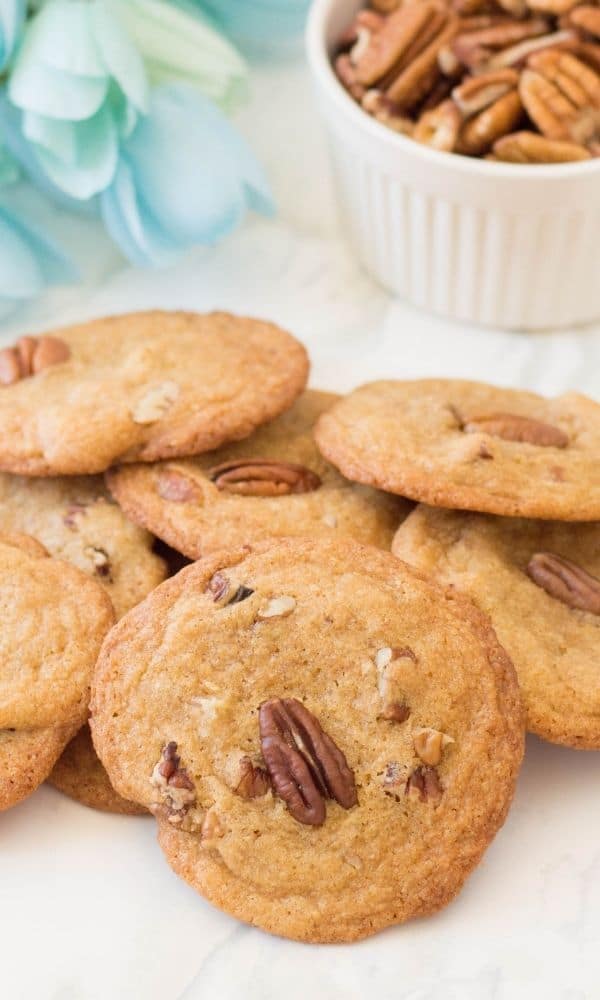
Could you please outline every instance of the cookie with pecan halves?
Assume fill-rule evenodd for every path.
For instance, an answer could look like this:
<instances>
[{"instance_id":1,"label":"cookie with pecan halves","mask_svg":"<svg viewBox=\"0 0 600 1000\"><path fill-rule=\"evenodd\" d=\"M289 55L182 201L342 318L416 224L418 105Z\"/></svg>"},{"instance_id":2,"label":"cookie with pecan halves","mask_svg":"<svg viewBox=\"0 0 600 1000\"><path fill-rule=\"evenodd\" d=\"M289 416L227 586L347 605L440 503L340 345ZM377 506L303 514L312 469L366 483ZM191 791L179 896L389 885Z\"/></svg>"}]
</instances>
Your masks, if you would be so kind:
<instances>
[{"instance_id":1,"label":"cookie with pecan halves","mask_svg":"<svg viewBox=\"0 0 600 1000\"><path fill-rule=\"evenodd\" d=\"M64 747L84 723L88 710L90 676L103 639L114 621L114 612L109 598L100 585L76 568L60 560L52 559L40 543L28 535L2 533L0 537L0 601L3 612L0 664L0 810L9 808L31 793L48 775Z\"/></svg>"},{"instance_id":2,"label":"cookie with pecan halves","mask_svg":"<svg viewBox=\"0 0 600 1000\"><path fill-rule=\"evenodd\" d=\"M111 470L107 477L110 488L128 516L192 559L216 550L274 537L306 535L312 537L347 537L388 549L396 528L410 508L407 503L382 492L352 484L321 456L311 435L316 419L340 398L334 394L308 390L286 414L264 426L247 439L193 459L149 465L130 465Z\"/></svg>"},{"instance_id":3,"label":"cookie with pecan halves","mask_svg":"<svg viewBox=\"0 0 600 1000\"><path fill-rule=\"evenodd\" d=\"M491 619L496 633L514 662L527 709L529 730L550 741L582 749L600 749L600 687L598 671L598 650L600 642L600 525L502 518L419 506L400 527L393 544L394 553L445 585L452 585L470 597Z\"/></svg>"},{"instance_id":4,"label":"cookie with pecan halves","mask_svg":"<svg viewBox=\"0 0 600 1000\"><path fill-rule=\"evenodd\" d=\"M600 404L574 391L551 400L530 392L462 380L429 379L412 381L381 381L362 386L333 406L318 422L314 433L320 450L347 478L435 506L472 510L509 516L525 516L570 521L600 520Z\"/></svg>"},{"instance_id":5,"label":"cookie with pecan halves","mask_svg":"<svg viewBox=\"0 0 600 1000\"><path fill-rule=\"evenodd\" d=\"M14 346L0 350L0 470L32 476L98 474L117 462L151 461L200 453L244 437L288 408L305 387L309 365L304 347L276 325L223 313L200 314L183 312L149 311L111 317L67 327L42 338L22 337Z\"/></svg>"},{"instance_id":6,"label":"cookie with pecan halves","mask_svg":"<svg viewBox=\"0 0 600 1000\"><path fill-rule=\"evenodd\" d=\"M523 750L523 713L514 670L485 618L468 601L427 581L387 552L344 541L287 539L201 559L161 586L113 629L101 652L93 685L92 730L97 749L118 792L155 812L161 845L171 866L211 902L240 919L277 934L305 941L351 941L442 907L456 895L506 816Z\"/></svg>"}]
</instances>

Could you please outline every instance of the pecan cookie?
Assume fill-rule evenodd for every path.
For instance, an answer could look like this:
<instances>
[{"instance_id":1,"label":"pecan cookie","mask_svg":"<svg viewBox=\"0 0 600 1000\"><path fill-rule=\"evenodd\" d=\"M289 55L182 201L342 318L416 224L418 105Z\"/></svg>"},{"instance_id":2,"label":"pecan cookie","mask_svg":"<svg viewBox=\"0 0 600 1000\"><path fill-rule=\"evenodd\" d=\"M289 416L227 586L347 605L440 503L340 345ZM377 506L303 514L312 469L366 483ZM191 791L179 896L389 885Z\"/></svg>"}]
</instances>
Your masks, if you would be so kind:
<instances>
[{"instance_id":1,"label":"pecan cookie","mask_svg":"<svg viewBox=\"0 0 600 1000\"><path fill-rule=\"evenodd\" d=\"M388 553L350 541L288 539L203 558L164 583L117 625L103 647L95 674L91 725L97 750L118 792L156 813L160 842L171 866L212 902L238 918L284 936L309 941L349 941L440 908L454 897L506 816L523 750L523 716L514 669L484 617L466 600L429 582Z\"/></svg>"},{"instance_id":2,"label":"pecan cookie","mask_svg":"<svg viewBox=\"0 0 600 1000\"><path fill-rule=\"evenodd\" d=\"M389 549L394 531L409 508L405 502L381 492L349 483L322 457L316 447L312 433L316 419L340 397L333 394L308 390L288 412L256 431L249 439L190 460L146 465L123 466L106 474L110 488L128 516L193 559L212 551L273 537L306 535L312 537L338 535Z\"/></svg>"},{"instance_id":3,"label":"pecan cookie","mask_svg":"<svg viewBox=\"0 0 600 1000\"><path fill-rule=\"evenodd\" d=\"M4 531L28 533L40 541L51 555L68 561L94 578L108 592L118 618L143 598L167 576L165 562L152 552L153 540L151 535L126 519L118 505L112 502L101 477L73 477L43 478L21 477L0 473L0 523ZM50 775L49 781L62 791L85 804L120 812L138 809L134 805L123 802L112 790L107 777L95 755L87 726L70 744Z\"/></svg>"},{"instance_id":4,"label":"pecan cookie","mask_svg":"<svg viewBox=\"0 0 600 1000\"><path fill-rule=\"evenodd\" d=\"M118 505L112 501L101 476L40 478L15 476L0 473L0 522L3 531L22 532L35 536L52 556L66 560L91 576L108 592L118 618L141 600L167 576L165 561L153 552L154 540L150 534L128 520Z\"/></svg>"},{"instance_id":5,"label":"pecan cookie","mask_svg":"<svg viewBox=\"0 0 600 1000\"><path fill-rule=\"evenodd\" d=\"M28 535L2 534L0 538L0 599L3 611L0 668L0 809L8 808L32 792L47 776L65 745L86 720L88 706L90 675L103 638L113 623L114 614L110 600L99 584L68 563L49 558L44 547Z\"/></svg>"},{"instance_id":6,"label":"pecan cookie","mask_svg":"<svg viewBox=\"0 0 600 1000\"><path fill-rule=\"evenodd\" d=\"M393 552L443 584L451 585L466 593L490 617L499 638L513 660L527 707L529 729L545 739L572 747L600 749L600 680L597 661L600 644L600 524L575 524L514 519L440 510L419 506L400 528L393 543Z\"/></svg>"},{"instance_id":7,"label":"pecan cookie","mask_svg":"<svg viewBox=\"0 0 600 1000\"><path fill-rule=\"evenodd\" d=\"M354 391L321 417L314 432L319 448L348 478L436 506L474 510L505 515L586 521L600 519L600 404L574 391L550 400L530 392L497 388L483 383L455 380L430 379L406 382L384 381L368 384Z\"/></svg>"},{"instance_id":8,"label":"pecan cookie","mask_svg":"<svg viewBox=\"0 0 600 1000\"><path fill-rule=\"evenodd\" d=\"M203 452L249 435L257 426L284 411L304 388L308 370L306 351L294 338L272 324L222 313L201 314L157 311L111 317L59 330L53 337L20 339L15 346L0 351L0 469L35 476L96 473L117 462L150 461ZM45 342L42 361L36 365L36 356Z\"/></svg>"}]
</instances>

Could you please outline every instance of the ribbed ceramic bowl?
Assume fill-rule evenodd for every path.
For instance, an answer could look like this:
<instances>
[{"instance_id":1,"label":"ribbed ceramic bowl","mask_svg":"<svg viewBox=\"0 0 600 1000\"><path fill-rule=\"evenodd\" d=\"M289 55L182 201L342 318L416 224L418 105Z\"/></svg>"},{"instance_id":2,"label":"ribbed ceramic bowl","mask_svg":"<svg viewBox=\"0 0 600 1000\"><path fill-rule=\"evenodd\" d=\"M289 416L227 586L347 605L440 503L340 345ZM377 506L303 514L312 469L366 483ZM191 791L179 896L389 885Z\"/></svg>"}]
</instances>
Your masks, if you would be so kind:
<instances>
[{"instance_id":1,"label":"ribbed ceramic bowl","mask_svg":"<svg viewBox=\"0 0 600 1000\"><path fill-rule=\"evenodd\" d=\"M479 160L432 150L386 128L362 111L340 85L331 67L331 55L344 29L362 4L362 0L313 0L307 31L307 51L318 100L328 130L342 213L350 239L365 268L388 289L416 305L458 320L517 329L562 327L600 319L600 159L572 164L523 166Z\"/></svg>"}]
</instances>

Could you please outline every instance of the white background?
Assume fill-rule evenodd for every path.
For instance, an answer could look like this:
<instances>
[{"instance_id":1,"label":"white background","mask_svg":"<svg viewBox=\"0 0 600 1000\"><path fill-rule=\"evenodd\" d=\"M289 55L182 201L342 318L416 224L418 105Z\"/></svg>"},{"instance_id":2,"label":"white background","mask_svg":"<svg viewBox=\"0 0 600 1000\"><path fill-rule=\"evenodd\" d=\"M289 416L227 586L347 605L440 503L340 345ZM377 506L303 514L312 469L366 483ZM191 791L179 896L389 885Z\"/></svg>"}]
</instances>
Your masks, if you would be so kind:
<instances>
[{"instance_id":1,"label":"white background","mask_svg":"<svg viewBox=\"0 0 600 1000\"><path fill-rule=\"evenodd\" d=\"M531 739L514 806L506 825L458 900L439 916L385 932L360 945L315 948L275 939L238 923L213 909L169 871L155 842L152 820L105 816L83 808L46 787L0 818L0 997L10 1000L267 1000L347 1000L585 1000L600 996L600 757L551 747ZM149 307L224 308L274 319L295 332L311 349L314 387L346 390L375 376L465 376L552 393L575 387L600 399L600 325L575 332L519 334L454 326L392 301L359 270L345 246L336 216L325 146L305 69L300 62L256 69L253 100L239 120L269 170L280 209L276 223L253 220L216 250L193 252L175 267L157 275L128 270L89 222L75 224L86 281L80 288L54 291L4 327L2 338L112 311Z\"/></svg>"}]
</instances>

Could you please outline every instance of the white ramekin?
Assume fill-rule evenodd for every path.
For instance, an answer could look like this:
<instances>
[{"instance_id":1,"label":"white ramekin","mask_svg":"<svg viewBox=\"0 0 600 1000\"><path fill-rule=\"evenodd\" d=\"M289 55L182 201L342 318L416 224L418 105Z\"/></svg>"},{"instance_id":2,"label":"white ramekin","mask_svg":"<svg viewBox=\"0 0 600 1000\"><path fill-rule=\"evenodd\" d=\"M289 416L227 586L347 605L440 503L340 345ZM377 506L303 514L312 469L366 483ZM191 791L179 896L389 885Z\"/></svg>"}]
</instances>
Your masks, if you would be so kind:
<instances>
[{"instance_id":1,"label":"white ramekin","mask_svg":"<svg viewBox=\"0 0 600 1000\"><path fill-rule=\"evenodd\" d=\"M331 68L330 55L343 31L364 0L313 0L307 31L307 51L318 99L328 129L340 203L348 234L363 265L385 287L416 305L458 320L511 328L530 329L567 326L600 318L600 159L574 164L527 166L497 163L437 152L388 129L367 115L346 93Z\"/></svg>"}]
</instances>

